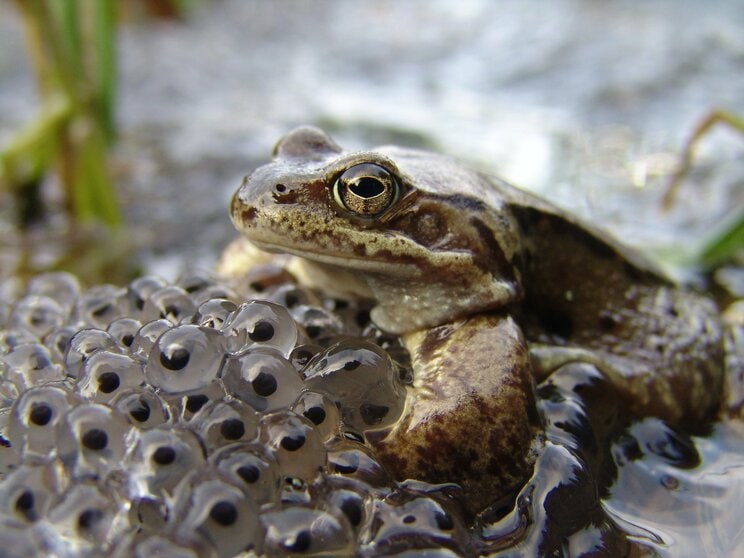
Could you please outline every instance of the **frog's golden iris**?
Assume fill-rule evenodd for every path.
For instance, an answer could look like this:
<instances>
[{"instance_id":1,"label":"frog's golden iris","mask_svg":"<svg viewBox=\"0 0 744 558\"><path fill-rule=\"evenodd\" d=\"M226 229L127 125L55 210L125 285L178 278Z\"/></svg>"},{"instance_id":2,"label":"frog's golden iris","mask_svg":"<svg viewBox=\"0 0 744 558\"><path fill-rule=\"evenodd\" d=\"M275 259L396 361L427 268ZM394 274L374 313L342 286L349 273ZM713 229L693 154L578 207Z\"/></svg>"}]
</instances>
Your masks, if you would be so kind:
<instances>
[{"instance_id":1,"label":"frog's golden iris","mask_svg":"<svg viewBox=\"0 0 744 558\"><path fill-rule=\"evenodd\" d=\"M399 196L399 187L396 179L388 170L379 165L371 163L360 163L352 166L342 173L335 182L333 188L334 199L338 205L359 217L374 217L382 213L395 204Z\"/></svg>"}]
</instances>

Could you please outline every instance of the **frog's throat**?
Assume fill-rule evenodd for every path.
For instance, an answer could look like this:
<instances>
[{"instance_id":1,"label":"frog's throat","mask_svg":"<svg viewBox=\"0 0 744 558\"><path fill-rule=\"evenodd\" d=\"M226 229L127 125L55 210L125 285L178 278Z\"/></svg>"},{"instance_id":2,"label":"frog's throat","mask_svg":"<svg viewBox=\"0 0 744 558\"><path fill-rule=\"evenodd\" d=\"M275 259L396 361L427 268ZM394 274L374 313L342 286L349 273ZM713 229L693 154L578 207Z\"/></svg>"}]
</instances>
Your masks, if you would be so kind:
<instances>
[{"instance_id":1,"label":"frog's throat","mask_svg":"<svg viewBox=\"0 0 744 558\"><path fill-rule=\"evenodd\" d=\"M297 257L288 269L305 285L325 291L333 296L371 298L377 303L372 312L372 319L380 327L388 332L398 334L443 324L458 318L502 307L520 298L522 294L520 285L500 279L470 266L470 274L452 274L447 281L448 273L442 272L436 280L416 265L374 260L368 257L360 258L341 257L304 250L296 250L268 242L251 240L260 249L272 252L289 253ZM453 264L462 265L467 255L453 252Z\"/></svg>"}]
</instances>

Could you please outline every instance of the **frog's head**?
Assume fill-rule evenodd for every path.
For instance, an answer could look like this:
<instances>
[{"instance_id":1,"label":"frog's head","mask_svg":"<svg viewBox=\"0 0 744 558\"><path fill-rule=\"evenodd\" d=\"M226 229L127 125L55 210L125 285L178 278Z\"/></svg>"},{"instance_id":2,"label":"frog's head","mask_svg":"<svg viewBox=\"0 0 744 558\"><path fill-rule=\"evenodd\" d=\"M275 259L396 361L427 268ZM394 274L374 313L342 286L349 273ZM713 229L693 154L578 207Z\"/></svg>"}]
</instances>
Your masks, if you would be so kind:
<instances>
[{"instance_id":1,"label":"frog's head","mask_svg":"<svg viewBox=\"0 0 744 558\"><path fill-rule=\"evenodd\" d=\"M231 216L236 227L260 249L290 253L311 261L312 265L353 284L348 290L378 301L371 317L383 328L397 333L440 324L461 316L502 306L521 297L520 275L515 262L519 253L518 227L506 209L487 191L491 185L482 177L447 158L427 152L388 146L369 151L346 152L318 128L304 127L293 130L276 145L272 162L259 168L247 177L231 201Z\"/></svg>"}]
</instances>

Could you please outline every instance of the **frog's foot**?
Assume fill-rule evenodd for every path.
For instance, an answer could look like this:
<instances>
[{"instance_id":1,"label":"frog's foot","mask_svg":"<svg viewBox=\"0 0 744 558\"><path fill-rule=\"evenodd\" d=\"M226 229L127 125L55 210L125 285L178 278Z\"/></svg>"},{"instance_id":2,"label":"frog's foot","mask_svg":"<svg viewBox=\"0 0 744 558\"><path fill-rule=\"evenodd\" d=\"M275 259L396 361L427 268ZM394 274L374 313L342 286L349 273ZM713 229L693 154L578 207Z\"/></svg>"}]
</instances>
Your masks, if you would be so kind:
<instances>
[{"instance_id":1,"label":"frog's foot","mask_svg":"<svg viewBox=\"0 0 744 558\"><path fill-rule=\"evenodd\" d=\"M615 369L593 351L577 347L561 347L534 343L530 345L529 353L534 376L537 383L544 381L554 372L568 364L577 362L590 364L596 367L599 372L613 384L618 385L626 381L625 376Z\"/></svg>"},{"instance_id":2,"label":"frog's foot","mask_svg":"<svg viewBox=\"0 0 744 558\"><path fill-rule=\"evenodd\" d=\"M510 497L531 475L537 452L542 443L542 425L537 412L528 352L519 328L510 317L480 315L441 326L404 335L404 341L411 354L414 371L414 385L409 390L406 410L403 418L386 438L375 443L378 457L399 480L414 478L433 483L456 482L462 486L467 506L475 513L502 497Z\"/></svg>"},{"instance_id":3,"label":"frog's foot","mask_svg":"<svg viewBox=\"0 0 744 558\"><path fill-rule=\"evenodd\" d=\"M744 119L720 109L713 109L697 124L692 134L685 144L681 153L679 162L675 171L666 187L661 203L661 207L663 211L669 210L673 204L680 185L682 181L689 171L693 163L694 151L697 144L715 125L722 124L726 125L744 134Z\"/></svg>"},{"instance_id":4,"label":"frog's foot","mask_svg":"<svg viewBox=\"0 0 744 558\"><path fill-rule=\"evenodd\" d=\"M711 380L719 375L712 376L703 366L694 374L677 374L651 367L641 361L600 350L592 350L579 347L567 347L536 344L530 344L530 359L537 383L547 379L566 365L574 363L584 363L593 366L606 381L609 388L615 390L624 401L629 412L639 417L654 416L676 425L698 426L701 421L712 418L719 406L721 384ZM706 379L712 382L706 386Z\"/></svg>"}]
</instances>

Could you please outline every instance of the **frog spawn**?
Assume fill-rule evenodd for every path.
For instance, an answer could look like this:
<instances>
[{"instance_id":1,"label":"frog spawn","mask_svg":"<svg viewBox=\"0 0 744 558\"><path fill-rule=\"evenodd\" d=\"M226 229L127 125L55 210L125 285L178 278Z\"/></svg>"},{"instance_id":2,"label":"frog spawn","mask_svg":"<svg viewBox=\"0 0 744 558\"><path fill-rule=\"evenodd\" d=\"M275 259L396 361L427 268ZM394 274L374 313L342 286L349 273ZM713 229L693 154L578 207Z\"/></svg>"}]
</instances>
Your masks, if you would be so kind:
<instances>
[{"instance_id":1,"label":"frog spawn","mask_svg":"<svg viewBox=\"0 0 744 558\"><path fill-rule=\"evenodd\" d=\"M430 496L395 484L365 442L365 436L393 424L403 407L405 391L398 364L371 341L341 337L339 331L359 331L363 325L352 307L343 306L354 325L348 328L332 310L338 301L327 302L286 282L268 286L259 299L241 303L232 289L206 274L192 273L171 284L156 277L141 277L124 288L101 286L84 291L73 277L57 273L36 277L20 299L5 302L0 360L3 408L0 412L1 538L37 554L48 548L63 555L99 551L117 556L148 555L156 550L174 555L231 556L250 549L268 554L373 554L377 539L396 516L397 503L417 498L435 503ZM468 546L458 538L459 552ZM418 521L428 526L425 512Z\"/></svg>"}]
</instances>

